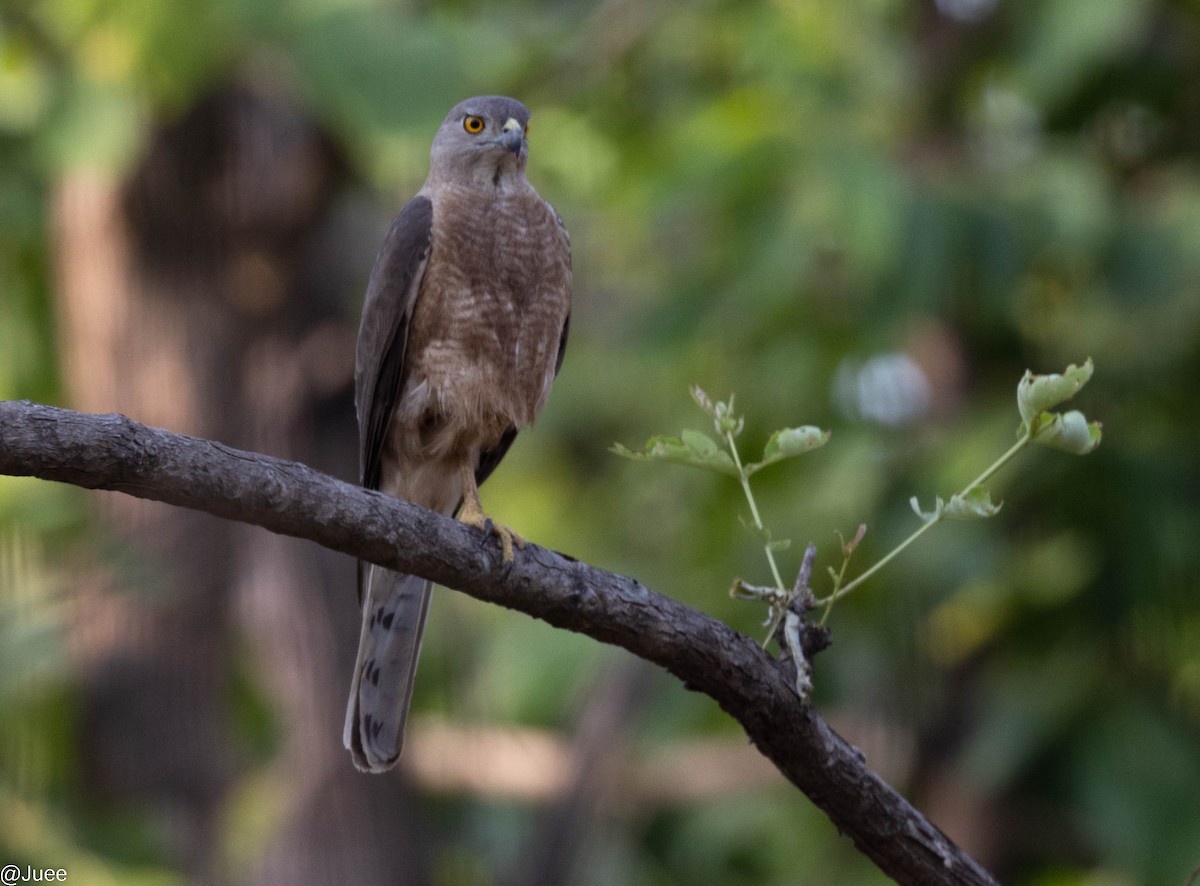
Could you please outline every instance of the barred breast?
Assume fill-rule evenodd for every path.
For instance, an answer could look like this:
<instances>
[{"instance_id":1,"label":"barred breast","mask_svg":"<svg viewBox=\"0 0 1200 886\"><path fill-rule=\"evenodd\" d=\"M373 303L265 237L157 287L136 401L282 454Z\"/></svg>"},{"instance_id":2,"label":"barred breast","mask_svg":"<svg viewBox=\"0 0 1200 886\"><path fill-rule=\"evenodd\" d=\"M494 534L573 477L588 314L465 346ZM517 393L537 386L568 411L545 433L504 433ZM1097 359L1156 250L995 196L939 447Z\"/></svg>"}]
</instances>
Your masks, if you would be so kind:
<instances>
[{"instance_id":1,"label":"barred breast","mask_svg":"<svg viewBox=\"0 0 1200 886\"><path fill-rule=\"evenodd\" d=\"M424 431L419 442L427 456L440 457L456 452L485 449L494 444L506 430L530 425L545 404L555 374L557 355L570 301L570 259L566 234L552 209L529 187L515 193L484 194L477 190L448 191L435 200L433 211L433 246L414 309L408 347L409 378L398 405L398 422Z\"/></svg>"}]
</instances>

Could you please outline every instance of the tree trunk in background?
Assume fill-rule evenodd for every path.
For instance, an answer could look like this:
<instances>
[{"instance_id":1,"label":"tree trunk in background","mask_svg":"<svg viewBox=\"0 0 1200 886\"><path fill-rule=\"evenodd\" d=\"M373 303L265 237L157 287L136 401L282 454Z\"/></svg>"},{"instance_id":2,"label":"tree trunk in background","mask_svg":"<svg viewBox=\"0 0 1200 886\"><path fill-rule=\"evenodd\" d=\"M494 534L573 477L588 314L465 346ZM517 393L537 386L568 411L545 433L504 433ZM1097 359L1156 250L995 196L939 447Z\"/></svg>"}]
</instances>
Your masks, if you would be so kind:
<instances>
[{"instance_id":1,"label":"tree trunk in background","mask_svg":"<svg viewBox=\"0 0 1200 886\"><path fill-rule=\"evenodd\" d=\"M339 740L358 620L352 563L314 546L188 511L114 494L95 498L98 522L117 542L113 553L79 571L73 638L82 678L81 759L89 796L101 805L138 807L155 815L179 864L195 883L422 883L428 879L407 791L399 779L361 777L351 766ZM57 195L55 245L63 377L73 405L87 411L125 413L144 422L298 460L347 478L355 476L355 427L350 395L354 321L345 316L375 249L369 233L365 253L351 215L334 211L343 166L328 140L287 98L258 85L223 88L151 135L146 153L122 184L84 172L64 179ZM263 822L261 812L239 814L229 791L236 771L257 765L253 737L236 733L238 686L244 675L268 702L279 749L256 785L264 789L252 802L271 804L270 828L243 851L256 870L238 864L239 832L230 847L219 842L232 828Z\"/></svg>"},{"instance_id":2,"label":"tree trunk in background","mask_svg":"<svg viewBox=\"0 0 1200 886\"><path fill-rule=\"evenodd\" d=\"M629 783L622 784L620 776L629 758L633 721L649 699L654 670L644 659L628 658L612 662L585 697L578 713L570 749L571 757L570 775L557 798L541 813L539 825L532 832L517 868L508 872L507 882L513 886L552 886L579 881L589 859L595 856L597 821L601 813L628 799Z\"/></svg>"}]
</instances>

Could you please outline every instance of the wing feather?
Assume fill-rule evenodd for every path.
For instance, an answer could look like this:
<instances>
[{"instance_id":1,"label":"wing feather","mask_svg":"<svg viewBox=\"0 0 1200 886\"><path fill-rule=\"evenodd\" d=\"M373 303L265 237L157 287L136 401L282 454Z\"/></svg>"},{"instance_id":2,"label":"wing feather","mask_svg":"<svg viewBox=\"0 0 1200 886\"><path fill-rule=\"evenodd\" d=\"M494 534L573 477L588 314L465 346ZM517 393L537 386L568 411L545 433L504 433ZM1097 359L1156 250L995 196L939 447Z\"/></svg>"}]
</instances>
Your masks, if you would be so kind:
<instances>
[{"instance_id":1,"label":"wing feather","mask_svg":"<svg viewBox=\"0 0 1200 886\"><path fill-rule=\"evenodd\" d=\"M356 404L360 436L360 483L368 489L379 489L381 470L381 455L389 422L404 383L406 372L405 361L410 318L428 258L432 237L432 203L428 197L418 196L408 202L394 220L372 270L364 303L356 356Z\"/></svg>"}]
</instances>

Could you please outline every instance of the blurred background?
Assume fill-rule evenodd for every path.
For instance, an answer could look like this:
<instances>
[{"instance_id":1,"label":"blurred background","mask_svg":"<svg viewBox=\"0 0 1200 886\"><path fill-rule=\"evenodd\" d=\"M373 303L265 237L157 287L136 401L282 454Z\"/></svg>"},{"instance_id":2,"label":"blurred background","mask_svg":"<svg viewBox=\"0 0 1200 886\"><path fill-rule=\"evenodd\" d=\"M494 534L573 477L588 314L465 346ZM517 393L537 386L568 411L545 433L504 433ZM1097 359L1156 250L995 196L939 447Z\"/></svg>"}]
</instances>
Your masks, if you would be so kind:
<instances>
[{"instance_id":1,"label":"blurred background","mask_svg":"<svg viewBox=\"0 0 1200 886\"><path fill-rule=\"evenodd\" d=\"M606 448L709 423L688 398L689 383L738 400L751 456L775 427L813 423L834 431L827 448L757 475L765 522L797 543L781 559L791 576L807 540L819 545L818 575L839 564L836 533L870 525L851 572L865 568L918 525L906 502L955 492L1013 441L1017 378L1094 357L1097 375L1073 405L1106 425L1102 448L1085 458L1032 450L993 481L997 519L940 527L832 613L833 646L816 661L818 707L872 765L1005 882L1054 886L1182 883L1200 860L1200 466L1195 451L1200 373L1200 5L1190 0L785 0L480 2L7 0L0 12L0 395L104 412L305 462L348 480L357 474L350 372L362 290L390 217L422 185L432 135L449 106L474 93L511 93L533 108L530 177L573 232L576 289L571 346L549 407L482 491L487 509L535 541L638 579L757 636L764 611L725 595L732 576L768 581L735 484L681 468L620 461ZM65 868L75 884L827 884L887 882L817 810L768 766L716 705L624 653L444 590L434 597L404 763L393 778L359 776L339 742L358 623L352 561L263 531L116 495L0 477L0 862Z\"/></svg>"}]
</instances>

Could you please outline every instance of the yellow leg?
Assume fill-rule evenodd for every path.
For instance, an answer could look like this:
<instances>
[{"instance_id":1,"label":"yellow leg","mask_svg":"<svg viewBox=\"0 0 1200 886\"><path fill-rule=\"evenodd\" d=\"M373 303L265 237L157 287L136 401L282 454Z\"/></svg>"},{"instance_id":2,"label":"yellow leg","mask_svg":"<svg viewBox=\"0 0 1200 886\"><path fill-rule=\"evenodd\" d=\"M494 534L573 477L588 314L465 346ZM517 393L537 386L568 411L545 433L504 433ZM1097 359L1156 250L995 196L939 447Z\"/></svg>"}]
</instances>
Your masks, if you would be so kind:
<instances>
[{"instance_id":1,"label":"yellow leg","mask_svg":"<svg viewBox=\"0 0 1200 886\"><path fill-rule=\"evenodd\" d=\"M473 469L469 463L464 462L461 466L462 488L463 502L457 518L460 522L477 528L485 532L494 532L501 541L503 561L507 563L514 562L513 546L524 549L527 541L518 533L509 527L494 523L483 511Z\"/></svg>"}]
</instances>

